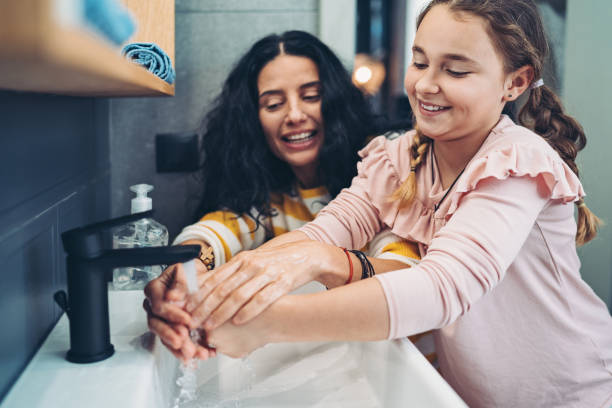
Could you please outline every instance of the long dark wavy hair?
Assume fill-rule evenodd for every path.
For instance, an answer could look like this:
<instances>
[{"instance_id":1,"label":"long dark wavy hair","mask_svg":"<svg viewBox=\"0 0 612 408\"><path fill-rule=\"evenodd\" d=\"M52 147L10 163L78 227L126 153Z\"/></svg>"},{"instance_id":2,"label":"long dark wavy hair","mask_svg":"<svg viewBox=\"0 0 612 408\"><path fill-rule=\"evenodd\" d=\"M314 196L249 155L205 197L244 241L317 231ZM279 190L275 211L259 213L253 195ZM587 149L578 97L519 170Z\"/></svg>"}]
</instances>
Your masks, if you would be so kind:
<instances>
[{"instance_id":1,"label":"long dark wavy hair","mask_svg":"<svg viewBox=\"0 0 612 408\"><path fill-rule=\"evenodd\" d=\"M352 178L356 175L357 152L363 145L373 126L370 107L364 96L351 82L351 77L335 54L323 43L313 35L300 31L289 31L278 35L274 34L257 41L232 69L220 93L202 124L203 142L203 165L201 171L203 187L203 197L195 215L198 219L210 211L229 210L240 215L256 209L256 221L260 224L260 218L274 215L270 203L272 192L291 193L295 185L296 179L289 165L275 156L268 147L259 119L259 112L257 80L262 68L281 53L309 58L317 65L321 85L322 101L321 105L325 138L319 154L319 177L333 198L343 188L349 186Z\"/></svg>"}]
</instances>

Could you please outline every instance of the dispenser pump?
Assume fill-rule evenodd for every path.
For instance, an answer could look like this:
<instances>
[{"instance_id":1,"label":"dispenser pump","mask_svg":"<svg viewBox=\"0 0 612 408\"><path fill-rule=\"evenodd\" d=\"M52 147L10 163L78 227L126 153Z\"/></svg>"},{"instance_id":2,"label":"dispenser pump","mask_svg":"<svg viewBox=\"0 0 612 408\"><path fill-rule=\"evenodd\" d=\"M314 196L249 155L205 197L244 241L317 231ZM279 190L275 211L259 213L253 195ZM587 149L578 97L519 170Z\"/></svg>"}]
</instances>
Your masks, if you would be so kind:
<instances>
[{"instance_id":1,"label":"dispenser pump","mask_svg":"<svg viewBox=\"0 0 612 408\"><path fill-rule=\"evenodd\" d=\"M136 197L131 200L131 213L133 214L150 210L152 209L152 199L146 195L153 190L153 186L146 184L138 184L130 187L130 190L136 193Z\"/></svg>"}]
</instances>

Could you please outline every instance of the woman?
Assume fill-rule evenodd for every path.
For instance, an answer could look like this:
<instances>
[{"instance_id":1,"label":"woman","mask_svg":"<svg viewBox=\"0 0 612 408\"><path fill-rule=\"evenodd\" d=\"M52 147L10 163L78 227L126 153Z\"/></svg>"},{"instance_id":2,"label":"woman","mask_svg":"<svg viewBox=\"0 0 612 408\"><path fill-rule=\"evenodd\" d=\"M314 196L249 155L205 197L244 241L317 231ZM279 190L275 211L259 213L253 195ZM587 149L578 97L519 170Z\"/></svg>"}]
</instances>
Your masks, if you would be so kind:
<instances>
[{"instance_id":1,"label":"woman","mask_svg":"<svg viewBox=\"0 0 612 408\"><path fill-rule=\"evenodd\" d=\"M175 240L175 244L197 244L203 247L202 263L198 263L200 272L219 267L241 252L257 248L271 238L299 228L312 219L356 174L357 151L365 144L366 138L373 130L373 119L364 95L352 84L350 76L330 49L313 35L299 31L290 31L280 35L270 35L258 41L238 62L227 79L214 107L206 118L204 137L204 196L198 214L205 214L200 221L185 228ZM152 311L149 315L149 326L178 357L183 356L182 347L191 350L196 346L188 339L186 325L190 320L189 315L181 308L185 293L182 279L177 291L167 291L180 268L171 265L161 277L151 282L145 290L152 303ZM378 258L369 261L358 252L350 253L348 260L355 264L355 273L349 280L358 280L362 262L372 262L379 273L412 265L418 256L416 247L386 230L375 237L365 249L368 254ZM268 276L263 296L276 298L315 279L329 288L346 283L347 278L339 279L345 265L330 264L326 257L310 258L303 263L308 272L297 274ZM266 263L265 255L258 262ZM289 254L294 259L299 254Z\"/></svg>"},{"instance_id":2,"label":"woman","mask_svg":"<svg viewBox=\"0 0 612 408\"><path fill-rule=\"evenodd\" d=\"M575 160L587 139L580 125L563 110L558 96L540 80L547 49L545 33L534 0L433 0L418 17L412 63L406 72L405 87L416 118L416 129L391 141L377 137L362 152L358 177L309 224L267 243L268 263L291 252L307 256L327 256L322 252L307 252L313 241L350 247L362 245L383 227L389 227L403 237L417 240L423 257L419 264L408 271L396 271L321 293L286 296L271 304L260 306L262 313L243 312L253 300L267 301L250 282L260 279L261 271L246 258L233 261L203 279L200 290L186 306L194 316L191 327L202 327L221 353L241 357L266 343L286 341L377 340L402 337L433 328L442 375L470 407L610 407L612 403L612 320L607 307L581 278L576 247L595 237L599 221L586 206ZM527 99L516 124L502 112L505 105L526 93ZM288 259L282 263L282 274L291 274L302 265ZM341 264L344 255L330 245L329 250ZM227 290L236 285L241 296ZM238 311L239 320L226 321Z\"/></svg>"}]
</instances>

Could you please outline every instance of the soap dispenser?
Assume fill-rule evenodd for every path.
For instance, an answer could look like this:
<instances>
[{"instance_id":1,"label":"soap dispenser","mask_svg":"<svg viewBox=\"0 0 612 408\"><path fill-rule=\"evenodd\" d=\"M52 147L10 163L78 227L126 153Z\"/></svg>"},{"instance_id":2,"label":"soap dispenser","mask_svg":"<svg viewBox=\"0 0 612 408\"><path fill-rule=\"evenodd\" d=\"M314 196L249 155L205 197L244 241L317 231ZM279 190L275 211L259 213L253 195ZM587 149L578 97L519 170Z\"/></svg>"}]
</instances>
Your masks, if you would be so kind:
<instances>
[{"instance_id":1,"label":"soap dispenser","mask_svg":"<svg viewBox=\"0 0 612 408\"><path fill-rule=\"evenodd\" d=\"M117 249L124 248L151 247L168 246L168 231L166 227L158 222L151 218L143 218L118 228L113 235L113 248ZM113 285L114 289L123 290L141 290L151 280L159 276L165 267L164 265L130 267L118 268L113 270ZM130 190L136 193L136 197L131 200L131 213L134 214L150 210L152 209L152 199L146 195L153 190L153 186L146 184L138 184L130 187Z\"/></svg>"}]
</instances>

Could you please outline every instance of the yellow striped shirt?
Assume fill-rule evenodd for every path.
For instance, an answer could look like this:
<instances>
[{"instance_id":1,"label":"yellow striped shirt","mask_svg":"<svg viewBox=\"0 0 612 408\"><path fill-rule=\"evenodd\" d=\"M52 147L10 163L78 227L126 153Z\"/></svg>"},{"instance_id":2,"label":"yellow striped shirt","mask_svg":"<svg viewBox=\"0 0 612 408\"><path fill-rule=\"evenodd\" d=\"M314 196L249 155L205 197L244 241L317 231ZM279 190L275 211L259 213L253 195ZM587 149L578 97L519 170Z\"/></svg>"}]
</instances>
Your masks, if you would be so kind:
<instances>
[{"instance_id":1,"label":"yellow striped shirt","mask_svg":"<svg viewBox=\"0 0 612 408\"><path fill-rule=\"evenodd\" d=\"M217 211L206 214L199 222L185 227L175 240L174 245L192 239L205 241L212 247L215 257L215 264L220 265L228 261L240 251L254 249L263 244L270 235L277 236L296 229L313 220L318 212L332 199L324 186L310 189L303 189L297 188L295 194L273 194L271 198L271 206L275 211L275 215L264 221L264 225L270 226L273 233L266 237L265 228L261 225L257 225L253 217L255 211L240 216L230 211ZM388 230L384 230L377 234L364 250L368 256L389 259L394 259L410 265L415 264L420 257L416 244L402 239Z\"/></svg>"}]
</instances>

